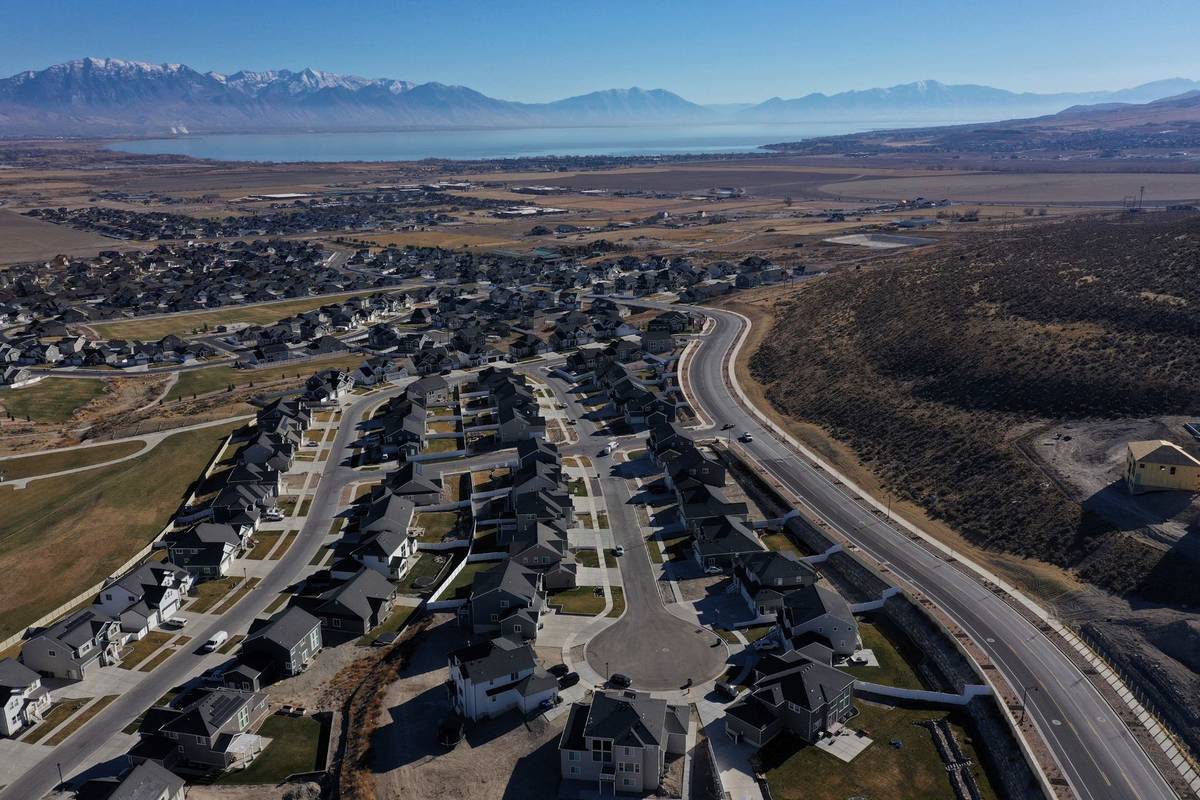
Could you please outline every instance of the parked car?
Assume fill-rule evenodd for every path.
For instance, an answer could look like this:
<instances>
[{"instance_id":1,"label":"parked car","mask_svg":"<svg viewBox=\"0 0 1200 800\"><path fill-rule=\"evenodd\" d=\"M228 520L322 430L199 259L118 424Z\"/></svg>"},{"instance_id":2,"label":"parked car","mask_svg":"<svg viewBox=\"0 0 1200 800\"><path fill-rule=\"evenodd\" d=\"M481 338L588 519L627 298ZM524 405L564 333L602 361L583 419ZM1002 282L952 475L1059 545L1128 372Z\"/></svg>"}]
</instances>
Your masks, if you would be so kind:
<instances>
[{"instance_id":1,"label":"parked car","mask_svg":"<svg viewBox=\"0 0 1200 800\"><path fill-rule=\"evenodd\" d=\"M205 653L210 653L216 650L228 640L229 636L227 632L223 630L219 630L213 634L213 636L206 641L200 650Z\"/></svg>"},{"instance_id":2,"label":"parked car","mask_svg":"<svg viewBox=\"0 0 1200 800\"><path fill-rule=\"evenodd\" d=\"M748 443L753 442L753 435L749 432L743 432L739 438L739 442Z\"/></svg>"},{"instance_id":3,"label":"parked car","mask_svg":"<svg viewBox=\"0 0 1200 800\"><path fill-rule=\"evenodd\" d=\"M740 687L723 681L719 681L715 683L715 689L717 693L731 701L736 700L741 691Z\"/></svg>"},{"instance_id":4,"label":"parked car","mask_svg":"<svg viewBox=\"0 0 1200 800\"><path fill-rule=\"evenodd\" d=\"M558 684L560 690L568 688L579 683L580 678L577 672L568 672L558 678Z\"/></svg>"},{"instance_id":5,"label":"parked car","mask_svg":"<svg viewBox=\"0 0 1200 800\"><path fill-rule=\"evenodd\" d=\"M622 689L629 688L632 684L632 678L622 673L613 673L610 677L608 682L611 686Z\"/></svg>"},{"instance_id":6,"label":"parked car","mask_svg":"<svg viewBox=\"0 0 1200 800\"><path fill-rule=\"evenodd\" d=\"M623 556L625 553L625 547L618 545L613 548L614 555L619 556Z\"/></svg>"},{"instance_id":7,"label":"parked car","mask_svg":"<svg viewBox=\"0 0 1200 800\"><path fill-rule=\"evenodd\" d=\"M264 521L273 522L281 521L285 518L283 513L278 507L265 511L262 518Z\"/></svg>"},{"instance_id":8,"label":"parked car","mask_svg":"<svg viewBox=\"0 0 1200 800\"><path fill-rule=\"evenodd\" d=\"M560 663L551 667L547 670L550 674L558 678L560 678L569 673L569 667L565 664Z\"/></svg>"},{"instance_id":9,"label":"parked car","mask_svg":"<svg viewBox=\"0 0 1200 800\"><path fill-rule=\"evenodd\" d=\"M705 568L705 573L710 575L714 575L721 574L723 571L721 567L713 565Z\"/></svg>"},{"instance_id":10,"label":"parked car","mask_svg":"<svg viewBox=\"0 0 1200 800\"><path fill-rule=\"evenodd\" d=\"M179 617L173 617L164 621L164 625L176 629L181 629L186 626L187 621L185 618Z\"/></svg>"},{"instance_id":11,"label":"parked car","mask_svg":"<svg viewBox=\"0 0 1200 800\"><path fill-rule=\"evenodd\" d=\"M563 701L560 696L556 695L552 697L544 700L539 704L541 709L546 711L551 710Z\"/></svg>"}]
</instances>

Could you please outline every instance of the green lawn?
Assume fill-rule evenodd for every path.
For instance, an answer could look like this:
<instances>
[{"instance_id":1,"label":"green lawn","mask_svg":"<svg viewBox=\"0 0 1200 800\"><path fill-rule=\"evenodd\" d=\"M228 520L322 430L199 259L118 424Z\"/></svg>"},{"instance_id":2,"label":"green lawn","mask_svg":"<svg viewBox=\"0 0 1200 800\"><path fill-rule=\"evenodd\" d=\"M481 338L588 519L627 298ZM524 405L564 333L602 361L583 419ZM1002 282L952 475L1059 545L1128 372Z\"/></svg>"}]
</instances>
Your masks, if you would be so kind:
<instances>
[{"instance_id":1,"label":"green lawn","mask_svg":"<svg viewBox=\"0 0 1200 800\"><path fill-rule=\"evenodd\" d=\"M418 607L413 606L400 605L395 607L388 619L359 639L358 644L362 646L368 646L374 643L382 633L397 632Z\"/></svg>"},{"instance_id":2,"label":"green lawn","mask_svg":"<svg viewBox=\"0 0 1200 800\"><path fill-rule=\"evenodd\" d=\"M654 535L646 536L645 544L647 551L652 562L661 564L663 561L663 555L657 539Z\"/></svg>"},{"instance_id":3,"label":"green lawn","mask_svg":"<svg viewBox=\"0 0 1200 800\"><path fill-rule=\"evenodd\" d=\"M459 530L460 517L458 511L441 511L439 512L425 512L416 514L413 519L413 527L424 528L424 532L420 537L420 541L430 543L439 543L448 535Z\"/></svg>"},{"instance_id":4,"label":"green lawn","mask_svg":"<svg viewBox=\"0 0 1200 800\"><path fill-rule=\"evenodd\" d=\"M36 422L60 423L69 419L77 409L105 393L106 385L102 379L90 379L46 378L32 385L16 389L8 388L0 390L0 404L15 417L22 419L28 418Z\"/></svg>"},{"instance_id":5,"label":"green lawn","mask_svg":"<svg viewBox=\"0 0 1200 800\"><path fill-rule=\"evenodd\" d=\"M124 656L121 661L120 666L125 669L132 669L142 662L171 639L174 634L163 631L152 631L134 644Z\"/></svg>"},{"instance_id":6,"label":"green lawn","mask_svg":"<svg viewBox=\"0 0 1200 800\"><path fill-rule=\"evenodd\" d=\"M582 566L589 567L599 567L599 557L595 549L585 549L575 552L575 558L577 563ZM604 565L611 568L617 565L616 557L607 549L604 553Z\"/></svg>"},{"instance_id":7,"label":"green lawn","mask_svg":"<svg viewBox=\"0 0 1200 800\"><path fill-rule=\"evenodd\" d=\"M282 531L271 531L267 532L260 532L255 535L257 543L245 557L252 560L265 560L271 551L278 542L284 532Z\"/></svg>"},{"instance_id":8,"label":"green lawn","mask_svg":"<svg viewBox=\"0 0 1200 800\"><path fill-rule=\"evenodd\" d=\"M448 437L429 440L424 449L424 453L440 453L451 452L463 448L461 437Z\"/></svg>"},{"instance_id":9,"label":"green lawn","mask_svg":"<svg viewBox=\"0 0 1200 800\"><path fill-rule=\"evenodd\" d=\"M5 480L23 478L90 466L130 455L144 448L144 444L138 441L101 445L80 449L34 455L0 461L0 475Z\"/></svg>"},{"instance_id":10,"label":"green lawn","mask_svg":"<svg viewBox=\"0 0 1200 800\"><path fill-rule=\"evenodd\" d=\"M781 736L761 750L763 765L773 798L777 800L843 800L849 797L886 798L903 796L907 800L949 800L955 796L929 731L915 726L914 722L945 716L945 712L897 708L889 709L860 702L856 704L860 713L848 723L852 729L867 729L874 742L849 765L792 737ZM977 759L975 771L985 798L996 797ZM968 757L975 752L962 726L954 730ZM903 743L899 750L888 745L893 738Z\"/></svg>"},{"instance_id":11,"label":"green lawn","mask_svg":"<svg viewBox=\"0 0 1200 800\"><path fill-rule=\"evenodd\" d=\"M774 629L775 625L760 625L741 629L742 635L751 643L756 642Z\"/></svg>"},{"instance_id":12,"label":"green lawn","mask_svg":"<svg viewBox=\"0 0 1200 800\"><path fill-rule=\"evenodd\" d=\"M269 556L270 560L280 560L294 544L298 536L298 531L287 531L283 537L279 547Z\"/></svg>"},{"instance_id":13,"label":"green lawn","mask_svg":"<svg viewBox=\"0 0 1200 800\"><path fill-rule=\"evenodd\" d=\"M450 561L439 563L435 561L436 555L431 552L421 552L417 561L402 578L399 584L399 591L406 594L422 595L431 592L436 585L436 579L447 567ZM429 583L418 586L418 582L426 578Z\"/></svg>"},{"instance_id":14,"label":"green lawn","mask_svg":"<svg viewBox=\"0 0 1200 800\"><path fill-rule=\"evenodd\" d=\"M583 497L588 496L587 481L583 478L576 478L567 482L568 491L572 496Z\"/></svg>"},{"instance_id":15,"label":"green lawn","mask_svg":"<svg viewBox=\"0 0 1200 800\"><path fill-rule=\"evenodd\" d=\"M769 533L761 536L761 541L770 549L799 559L802 553L785 533Z\"/></svg>"},{"instance_id":16,"label":"green lawn","mask_svg":"<svg viewBox=\"0 0 1200 800\"><path fill-rule=\"evenodd\" d=\"M235 650L246 637L242 633L231 637L215 651L220 654L229 654Z\"/></svg>"},{"instance_id":17,"label":"green lawn","mask_svg":"<svg viewBox=\"0 0 1200 800\"><path fill-rule=\"evenodd\" d=\"M460 572L451 583L441 599L464 599L469 597L474 577L478 573L487 571L502 564L500 561L480 561L466 564Z\"/></svg>"},{"instance_id":18,"label":"green lawn","mask_svg":"<svg viewBox=\"0 0 1200 800\"><path fill-rule=\"evenodd\" d=\"M561 607L560 613L593 616L602 612L605 604L604 595L595 593L603 590L599 587L586 586L552 592L547 599L550 604ZM623 590L619 587L610 587L613 598L613 607L607 616L612 617L618 617L623 612L625 604L623 594Z\"/></svg>"},{"instance_id":19,"label":"green lawn","mask_svg":"<svg viewBox=\"0 0 1200 800\"><path fill-rule=\"evenodd\" d=\"M299 388L305 379L317 370L339 368L346 369L356 367L362 363L363 355L356 354L306 362L301 362L257 369L240 369L225 365L184 371L180 372L177 382L166 396L167 401L189 398L194 394L198 395L227 389L232 383L235 387L258 386L290 379Z\"/></svg>"},{"instance_id":20,"label":"green lawn","mask_svg":"<svg viewBox=\"0 0 1200 800\"><path fill-rule=\"evenodd\" d=\"M286 317L314 309L352 297L370 294L374 290L366 292L352 292L323 297L296 298L263 305L233 306L207 311L196 311L174 314L152 319L133 319L95 323L91 325L103 338L157 340L169 334L184 335L190 334L193 330L202 331L206 324L211 332L218 326L236 322L241 322L268 325Z\"/></svg>"},{"instance_id":21,"label":"green lawn","mask_svg":"<svg viewBox=\"0 0 1200 800\"><path fill-rule=\"evenodd\" d=\"M110 575L161 531L228 432L239 425L233 424L175 434L144 455L117 464L88 471L85 476L72 475L33 481L25 490L0 489L0 573L6 576L0 583L0 637L11 635Z\"/></svg>"},{"instance_id":22,"label":"green lawn","mask_svg":"<svg viewBox=\"0 0 1200 800\"><path fill-rule=\"evenodd\" d=\"M498 529L494 526L475 529L472 551L481 553L486 552L499 552L505 549L498 542Z\"/></svg>"},{"instance_id":23,"label":"green lawn","mask_svg":"<svg viewBox=\"0 0 1200 800\"><path fill-rule=\"evenodd\" d=\"M890 623L881 620L878 624L859 621L859 632L865 648L872 649L879 662L879 667L848 667L844 671L862 680L901 688L928 689L910 664L919 662L920 654L915 652L903 636L892 629ZM904 657L907 650L909 659Z\"/></svg>"},{"instance_id":24,"label":"green lawn","mask_svg":"<svg viewBox=\"0 0 1200 800\"><path fill-rule=\"evenodd\" d=\"M692 558L691 545L691 537L689 533L684 535L666 539L664 541L667 558L672 561L688 560Z\"/></svg>"},{"instance_id":25,"label":"green lawn","mask_svg":"<svg viewBox=\"0 0 1200 800\"><path fill-rule=\"evenodd\" d=\"M278 595L265 609L265 613L272 614L281 609L287 602L290 596L287 592Z\"/></svg>"},{"instance_id":26,"label":"green lawn","mask_svg":"<svg viewBox=\"0 0 1200 800\"><path fill-rule=\"evenodd\" d=\"M427 432L432 433L457 433L457 422L449 420L444 421L435 421L427 424Z\"/></svg>"},{"instance_id":27,"label":"green lawn","mask_svg":"<svg viewBox=\"0 0 1200 800\"><path fill-rule=\"evenodd\" d=\"M39 742L55 728L84 707L93 698L75 698L63 700L53 706L45 716L42 722L23 738L22 741L31 744Z\"/></svg>"},{"instance_id":28,"label":"green lawn","mask_svg":"<svg viewBox=\"0 0 1200 800\"><path fill-rule=\"evenodd\" d=\"M144 672L151 672L178 650L175 648L165 648L159 652L139 667L137 671Z\"/></svg>"},{"instance_id":29,"label":"green lawn","mask_svg":"<svg viewBox=\"0 0 1200 800\"><path fill-rule=\"evenodd\" d=\"M242 578L227 576L218 579L203 581L194 585L192 592L195 598L186 610L197 613L206 613L236 586L241 582Z\"/></svg>"},{"instance_id":30,"label":"green lawn","mask_svg":"<svg viewBox=\"0 0 1200 800\"><path fill-rule=\"evenodd\" d=\"M228 772L217 779L216 783L226 785L247 785L278 784L289 775L315 771L323 768L320 758L324 734L321 723L310 717L291 717L276 714L266 718L257 733L272 740L265 750L246 769Z\"/></svg>"}]
</instances>

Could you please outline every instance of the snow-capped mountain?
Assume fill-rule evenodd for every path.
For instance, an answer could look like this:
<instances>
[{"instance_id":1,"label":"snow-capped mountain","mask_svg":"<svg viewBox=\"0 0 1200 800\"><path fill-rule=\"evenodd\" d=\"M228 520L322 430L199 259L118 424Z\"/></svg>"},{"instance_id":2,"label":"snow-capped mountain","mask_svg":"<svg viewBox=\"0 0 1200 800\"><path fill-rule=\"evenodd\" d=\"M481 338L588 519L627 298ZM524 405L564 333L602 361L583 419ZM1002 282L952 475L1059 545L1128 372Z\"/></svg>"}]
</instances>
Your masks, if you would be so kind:
<instances>
[{"instance_id":1,"label":"snow-capped mountain","mask_svg":"<svg viewBox=\"0 0 1200 800\"><path fill-rule=\"evenodd\" d=\"M1200 82L1176 77L1114 92L1041 94L1019 93L987 86L945 84L932 80L828 95L817 93L794 99L773 98L757 105L730 104L706 109L664 89L608 89L546 103L521 103L489 97L468 87L339 74L312 69L202 73L184 64L155 64L107 58L85 58L0 80L0 135L114 135L159 134L175 131L206 132L383 130L416 127L493 127L734 121L760 123L851 120L865 123L898 119L938 121L994 120L1056 113L1071 106L1101 103L1143 103L1199 89Z\"/></svg>"}]
</instances>

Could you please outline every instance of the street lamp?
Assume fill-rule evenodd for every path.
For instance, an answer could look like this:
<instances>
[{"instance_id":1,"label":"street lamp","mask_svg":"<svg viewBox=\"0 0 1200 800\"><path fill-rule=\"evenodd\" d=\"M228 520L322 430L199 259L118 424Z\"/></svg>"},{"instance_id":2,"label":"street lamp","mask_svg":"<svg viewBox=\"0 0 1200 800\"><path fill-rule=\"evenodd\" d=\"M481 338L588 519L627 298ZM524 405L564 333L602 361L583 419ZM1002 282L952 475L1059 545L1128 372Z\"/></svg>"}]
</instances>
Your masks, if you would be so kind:
<instances>
[{"instance_id":1,"label":"street lamp","mask_svg":"<svg viewBox=\"0 0 1200 800\"><path fill-rule=\"evenodd\" d=\"M61 791L64 787L65 783L61 766L61 762L56 762L56 766L58 770L59 778L59 783L56 790Z\"/></svg>"}]
</instances>

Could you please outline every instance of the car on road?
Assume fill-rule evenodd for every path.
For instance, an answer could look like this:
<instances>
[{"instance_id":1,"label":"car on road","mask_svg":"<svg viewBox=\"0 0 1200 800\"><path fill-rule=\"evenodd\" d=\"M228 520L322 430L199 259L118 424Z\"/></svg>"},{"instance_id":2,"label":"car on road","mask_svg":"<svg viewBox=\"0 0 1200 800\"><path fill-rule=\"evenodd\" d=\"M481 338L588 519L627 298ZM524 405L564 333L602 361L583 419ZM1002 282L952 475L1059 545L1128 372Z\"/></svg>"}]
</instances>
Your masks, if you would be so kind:
<instances>
[{"instance_id":1,"label":"car on road","mask_svg":"<svg viewBox=\"0 0 1200 800\"><path fill-rule=\"evenodd\" d=\"M743 432L739 437L739 441L744 443L748 443L753 442L753 435L749 432Z\"/></svg>"},{"instance_id":2,"label":"car on road","mask_svg":"<svg viewBox=\"0 0 1200 800\"><path fill-rule=\"evenodd\" d=\"M619 556L623 556L625 553L625 547L618 545L613 548L614 555Z\"/></svg>"},{"instance_id":3,"label":"car on road","mask_svg":"<svg viewBox=\"0 0 1200 800\"><path fill-rule=\"evenodd\" d=\"M622 673L613 673L610 677L608 683L614 687L624 689L631 687L633 682L630 677Z\"/></svg>"},{"instance_id":4,"label":"car on road","mask_svg":"<svg viewBox=\"0 0 1200 800\"><path fill-rule=\"evenodd\" d=\"M579 683L580 679L578 672L568 672L558 678L558 685L560 690L568 688Z\"/></svg>"},{"instance_id":5,"label":"car on road","mask_svg":"<svg viewBox=\"0 0 1200 800\"><path fill-rule=\"evenodd\" d=\"M735 427L736 426L732 423L724 423L726 424L722 425L721 430L729 430Z\"/></svg>"},{"instance_id":6,"label":"car on road","mask_svg":"<svg viewBox=\"0 0 1200 800\"><path fill-rule=\"evenodd\" d=\"M201 652L208 653L213 652L227 641L229 637L228 633L223 630L219 630L202 645Z\"/></svg>"}]
</instances>

